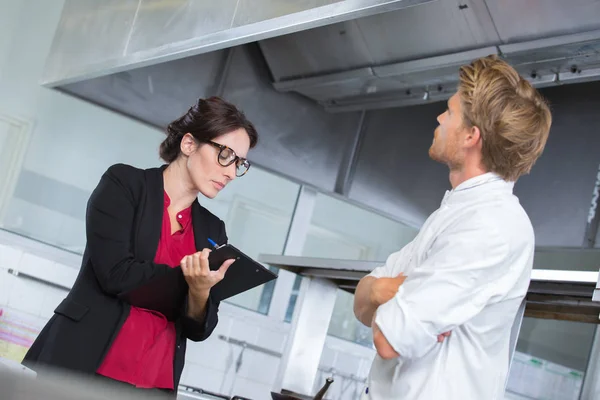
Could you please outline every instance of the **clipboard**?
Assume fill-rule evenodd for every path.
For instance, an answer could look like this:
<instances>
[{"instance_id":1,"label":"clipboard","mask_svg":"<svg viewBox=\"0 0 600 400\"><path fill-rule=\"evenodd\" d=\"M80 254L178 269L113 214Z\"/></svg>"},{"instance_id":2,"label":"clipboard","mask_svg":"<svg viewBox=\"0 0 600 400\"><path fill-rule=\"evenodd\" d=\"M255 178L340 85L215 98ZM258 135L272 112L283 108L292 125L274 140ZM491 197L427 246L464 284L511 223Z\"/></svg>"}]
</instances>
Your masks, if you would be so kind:
<instances>
[{"instance_id":1,"label":"clipboard","mask_svg":"<svg viewBox=\"0 0 600 400\"><path fill-rule=\"evenodd\" d=\"M237 260L230 266L223 280L215 285L211 290L211 296L220 301L236 295L276 279L277 275L233 246L228 244L217 247L210 252L209 259L209 268L214 271L219 269L223 262L229 259ZM166 273L152 279L143 285L118 295L118 298L134 306L150 310L158 311L171 321L176 320L181 314L189 288L180 266L169 269Z\"/></svg>"},{"instance_id":2,"label":"clipboard","mask_svg":"<svg viewBox=\"0 0 600 400\"><path fill-rule=\"evenodd\" d=\"M231 259L236 260L229 268L225 275L224 279L211 288L211 294L217 300L221 301L228 298L269 282L277 278L277 275L230 244L226 244L217 247L210 252L209 259L209 266L211 270L218 270L224 261Z\"/></svg>"}]
</instances>

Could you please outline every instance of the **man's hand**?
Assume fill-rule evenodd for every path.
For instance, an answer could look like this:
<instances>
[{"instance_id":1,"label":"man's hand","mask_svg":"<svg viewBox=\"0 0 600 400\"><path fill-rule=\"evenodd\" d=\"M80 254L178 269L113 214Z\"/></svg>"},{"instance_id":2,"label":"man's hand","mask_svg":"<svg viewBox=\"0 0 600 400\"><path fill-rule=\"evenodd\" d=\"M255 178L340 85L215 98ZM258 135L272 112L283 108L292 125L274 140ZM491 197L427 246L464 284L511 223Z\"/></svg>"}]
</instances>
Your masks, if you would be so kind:
<instances>
[{"instance_id":1,"label":"man's hand","mask_svg":"<svg viewBox=\"0 0 600 400\"><path fill-rule=\"evenodd\" d=\"M396 358L400 356L393 348L389 343L381 331L376 323L373 318L372 326L373 334L373 339L375 347L377 352L380 357L387 360Z\"/></svg>"},{"instance_id":2,"label":"man's hand","mask_svg":"<svg viewBox=\"0 0 600 400\"><path fill-rule=\"evenodd\" d=\"M376 309L381 305L386 303L396 295L400 287L406 279L406 276L402 273L392 278L376 278L366 285L366 293L368 293L368 298L374 309L368 316L373 333L374 344L379 355L384 359L392 359L401 356L392 347L375 322ZM445 339L451 335L450 331L438 335L437 338L438 343L442 343ZM356 312L356 302L355 304L355 314ZM360 319L363 323L367 322Z\"/></svg>"},{"instance_id":3,"label":"man's hand","mask_svg":"<svg viewBox=\"0 0 600 400\"><path fill-rule=\"evenodd\" d=\"M399 287L403 284L407 277L401 273L393 278L379 278L374 281L371 287L371 301L378 306L384 304L393 298L398 291ZM448 337L449 337L452 332L448 331L437 336L437 341L441 343Z\"/></svg>"},{"instance_id":4,"label":"man's hand","mask_svg":"<svg viewBox=\"0 0 600 400\"><path fill-rule=\"evenodd\" d=\"M445 339L445 338L450 336L451 335L451 331L450 331L443 333L439 335L438 335L437 339L438 343L442 343Z\"/></svg>"},{"instance_id":5,"label":"man's hand","mask_svg":"<svg viewBox=\"0 0 600 400\"><path fill-rule=\"evenodd\" d=\"M358 284L355 292L354 301L354 312L357 319L367 327L371 327L373 316L377 308L391 299L395 296L398 290L399 286L403 283L406 278L404 275L400 274L393 278L376 278L372 276L367 276L361 279Z\"/></svg>"},{"instance_id":6,"label":"man's hand","mask_svg":"<svg viewBox=\"0 0 600 400\"><path fill-rule=\"evenodd\" d=\"M391 359L395 358L400 357L400 354L396 352L387 340L373 319L372 323L373 339L376 350L379 356L384 359ZM449 331L438 335L437 339L438 343L442 343L445 339L450 336L451 332Z\"/></svg>"},{"instance_id":7,"label":"man's hand","mask_svg":"<svg viewBox=\"0 0 600 400\"><path fill-rule=\"evenodd\" d=\"M374 281L371 287L370 298L371 302L377 306L384 304L393 298L397 293L400 286L402 285L406 278L406 276L401 273L393 278L379 278Z\"/></svg>"}]
</instances>

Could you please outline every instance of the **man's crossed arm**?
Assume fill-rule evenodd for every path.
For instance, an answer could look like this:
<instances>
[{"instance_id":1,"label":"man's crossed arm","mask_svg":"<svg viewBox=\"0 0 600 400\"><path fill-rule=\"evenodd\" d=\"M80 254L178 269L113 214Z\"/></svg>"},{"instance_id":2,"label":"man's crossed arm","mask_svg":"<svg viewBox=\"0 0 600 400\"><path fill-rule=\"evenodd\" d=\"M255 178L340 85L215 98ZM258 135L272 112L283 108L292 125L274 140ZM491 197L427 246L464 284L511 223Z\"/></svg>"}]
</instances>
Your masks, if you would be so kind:
<instances>
[{"instance_id":1,"label":"man's crossed arm","mask_svg":"<svg viewBox=\"0 0 600 400\"><path fill-rule=\"evenodd\" d=\"M390 256L385 265L360 281L355 294L354 311L357 318L367 326L372 327L375 347L382 358L404 357L409 358L420 358L435 346L436 341L443 341L449 332L474 317L494 298L501 298L521 274L509 261L510 246L489 218L479 216L455 225L438 237L428 253L428 257L420 263L419 268L413 268L409 280L401 274L395 276L393 267L409 253L403 250ZM523 243L524 251L532 244Z\"/></svg>"},{"instance_id":2,"label":"man's crossed arm","mask_svg":"<svg viewBox=\"0 0 600 400\"><path fill-rule=\"evenodd\" d=\"M392 278L367 276L360 280L355 293L354 306L354 312L356 317L365 325L372 328L373 332L373 340L377 351L380 357L384 359L392 359L400 356L393 348L387 340L375 322L374 319L377 308L393 298L406 278L402 273L397 276ZM441 342L450 335L450 331L438 335L437 341Z\"/></svg>"},{"instance_id":3,"label":"man's crossed arm","mask_svg":"<svg viewBox=\"0 0 600 400\"><path fill-rule=\"evenodd\" d=\"M374 315L378 307L390 300L396 295L400 286L407 277L402 274L392 278L383 277L381 278L376 278L372 276L367 276L360 280L356 289L354 303L354 312L356 317L366 326L371 327Z\"/></svg>"}]
</instances>

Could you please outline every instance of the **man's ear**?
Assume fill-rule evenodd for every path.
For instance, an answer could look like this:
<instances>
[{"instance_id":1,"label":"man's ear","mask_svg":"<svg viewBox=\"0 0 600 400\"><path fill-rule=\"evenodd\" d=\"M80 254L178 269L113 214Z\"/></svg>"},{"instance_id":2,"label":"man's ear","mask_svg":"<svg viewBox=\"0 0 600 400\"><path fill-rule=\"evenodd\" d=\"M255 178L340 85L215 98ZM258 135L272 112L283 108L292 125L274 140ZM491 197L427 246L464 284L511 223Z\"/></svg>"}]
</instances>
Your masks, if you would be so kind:
<instances>
[{"instance_id":1,"label":"man's ear","mask_svg":"<svg viewBox=\"0 0 600 400\"><path fill-rule=\"evenodd\" d=\"M465 145L468 147L472 147L480 145L482 138L480 129L476 126L471 126L473 127L468 127L467 130L465 138Z\"/></svg>"}]
</instances>

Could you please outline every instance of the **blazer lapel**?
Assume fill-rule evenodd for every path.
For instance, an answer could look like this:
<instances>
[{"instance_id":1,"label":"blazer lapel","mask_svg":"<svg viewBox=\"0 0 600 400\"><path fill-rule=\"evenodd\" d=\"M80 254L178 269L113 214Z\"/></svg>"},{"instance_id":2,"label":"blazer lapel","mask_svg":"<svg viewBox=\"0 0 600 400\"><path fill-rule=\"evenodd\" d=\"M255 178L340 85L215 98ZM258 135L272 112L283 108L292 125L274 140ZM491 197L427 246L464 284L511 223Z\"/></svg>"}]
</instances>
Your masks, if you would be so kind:
<instances>
[{"instance_id":1,"label":"blazer lapel","mask_svg":"<svg viewBox=\"0 0 600 400\"><path fill-rule=\"evenodd\" d=\"M137 252L141 259L150 260L154 259L157 251L161 233L164 205L164 186L162 173L166 166L159 168L154 168L146 170L146 195L145 204L141 213L138 225L137 239Z\"/></svg>"},{"instance_id":2,"label":"blazer lapel","mask_svg":"<svg viewBox=\"0 0 600 400\"><path fill-rule=\"evenodd\" d=\"M194 233L195 245L198 252L205 248L210 248L210 245L208 241L208 228L206 218L200 205L197 199L192 205L192 220Z\"/></svg>"}]
</instances>

